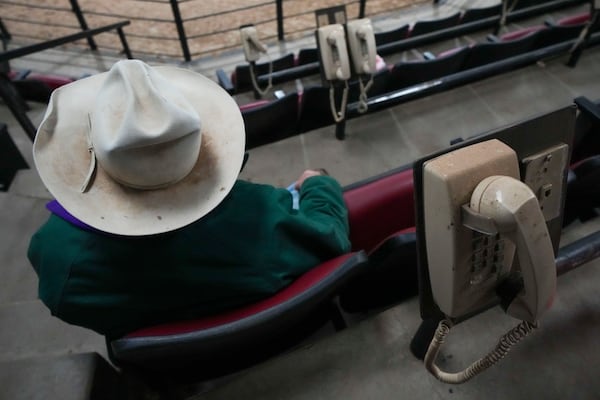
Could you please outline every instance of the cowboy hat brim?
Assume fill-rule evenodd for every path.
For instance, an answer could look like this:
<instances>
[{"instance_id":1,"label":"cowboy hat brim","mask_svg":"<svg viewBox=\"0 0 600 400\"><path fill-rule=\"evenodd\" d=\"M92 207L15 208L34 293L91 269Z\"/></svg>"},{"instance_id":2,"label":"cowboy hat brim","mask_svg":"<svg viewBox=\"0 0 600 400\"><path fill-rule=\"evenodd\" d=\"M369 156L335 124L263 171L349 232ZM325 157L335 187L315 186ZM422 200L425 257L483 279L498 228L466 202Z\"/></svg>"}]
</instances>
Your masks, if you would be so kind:
<instances>
[{"instance_id":1,"label":"cowboy hat brim","mask_svg":"<svg viewBox=\"0 0 600 400\"><path fill-rule=\"evenodd\" d=\"M150 190L138 190L123 185L112 179L101 166L97 166L93 183L87 192L82 193L80 189L87 176L91 154L88 149L86 132L89 128L89 115L93 109L95 97L102 85L107 73L103 73L79 80L54 91L44 118L38 130L33 147L34 160L43 182L49 191L64 208L79 220L101 231L120 235L135 236L157 234L175 230L196 221L214 209L231 190L239 174L243 160L245 145L244 123L239 108L234 100L216 83L195 72L175 67L161 66L153 68L177 87L195 109L200 118L202 139L198 160L192 170L183 180L162 189Z\"/></svg>"}]
</instances>

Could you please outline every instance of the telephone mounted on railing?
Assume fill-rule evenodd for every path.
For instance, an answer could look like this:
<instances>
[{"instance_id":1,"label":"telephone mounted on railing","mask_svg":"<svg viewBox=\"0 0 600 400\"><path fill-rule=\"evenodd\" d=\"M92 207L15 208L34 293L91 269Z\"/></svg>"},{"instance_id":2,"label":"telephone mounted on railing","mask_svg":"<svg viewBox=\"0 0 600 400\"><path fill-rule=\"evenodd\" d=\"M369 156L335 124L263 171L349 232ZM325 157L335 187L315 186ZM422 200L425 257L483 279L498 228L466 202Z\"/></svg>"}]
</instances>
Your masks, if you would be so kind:
<instances>
[{"instance_id":1,"label":"telephone mounted on railing","mask_svg":"<svg viewBox=\"0 0 600 400\"><path fill-rule=\"evenodd\" d=\"M365 75L373 74L376 69L376 49L375 38L373 28L369 19L361 19L348 22L346 26L349 46L355 72L358 74Z\"/></svg>"},{"instance_id":2,"label":"telephone mounted on railing","mask_svg":"<svg viewBox=\"0 0 600 400\"><path fill-rule=\"evenodd\" d=\"M504 356L511 346L528 334L536 325L538 319L550 306L554 298L556 287L556 274L554 252L545 222L560 213L563 180L568 158L568 146L564 144L557 145L522 160L525 183L520 180L519 160L513 149L497 139L493 139L456 150L425 162L423 169L424 222L427 257L433 299L446 318L440 325L425 357L426 368L439 379L449 383L460 383L466 381ZM505 336L495 350L460 373L450 374L439 370L434 362L440 347L454 320L464 319L500 302L507 313L523 322Z\"/></svg>"},{"instance_id":3,"label":"telephone mounted on railing","mask_svg":"<svg viewBox=\"0 0 600 400\"><path fill-rule=\"evenodd\" d=\"M364 18L348 22L346 26L349 47L354 71L358 76L360 86L359 105L358 111L362 113L367 112L367 93L373 82L373 75L376 71L376 46L374 33L372 25L369 19ZM366 86L363 81L363 76L369 76Z\"/></svg>"},{"instance_id":4,"label":"telephone mounted on railing","mask_svg":"<svg viewBox=\"0 0 600 400\"><path fill-rule=\"evenodd\" d=\"M255 62L260 58L262 54L267 54L267 48L264 44L260 42L256 28L254 25L245 25L240 28L240 34L242 39L242 43L246 61L251 62Z\"/></svg>"},{"instance_id":5,"label":"telephone mounted on railing","mask_svg":"<svg viewBox=\"0 0 600 400\"><path fill-rule=\"evenodd\" d=\"M330 101L331 109L335 122L341 122L345 117L345 110L347 102L348 88L348 81L351 76L351 72L346 40L344 27L340 24L333 24L320 27L316 30L317 44L319 51L320 63L323 79L329 84L330 90ZM342 103L339 112L335 108L334 94L335 86L340 83L344 83L344 87L342 97Z\"/></svg>"},{"instance_id":6,"label":"telephone mounted on railing","mask_svg":"<svg viewBox=\"0 0 600 400\"><path fill-rule=\"evenodd\" d=\"M252 83L256 91L261 95L265 95L272 86L272 63L269 59L269 80L266 88L262 90L259 86L256 77L255 66L257 61L263 54L268 56L268 48L259 40L257 31L255 26L251 24L247 25L240 26L240 34L245 57L246 61L250 64L250 72Z\"/></svg>"},{"instance_id":7,"label":"telephone mounted on railing","mask_svg":"<svg viewBox=\"0 0 600 400\"><path fill-rule=\"evenodd\" d=\"M346 81L350 79L351 73L344 28L341 24L334 24L320 27L317 31L317 38L324 77L326 81Z\"/></svg>"}]
</instances>

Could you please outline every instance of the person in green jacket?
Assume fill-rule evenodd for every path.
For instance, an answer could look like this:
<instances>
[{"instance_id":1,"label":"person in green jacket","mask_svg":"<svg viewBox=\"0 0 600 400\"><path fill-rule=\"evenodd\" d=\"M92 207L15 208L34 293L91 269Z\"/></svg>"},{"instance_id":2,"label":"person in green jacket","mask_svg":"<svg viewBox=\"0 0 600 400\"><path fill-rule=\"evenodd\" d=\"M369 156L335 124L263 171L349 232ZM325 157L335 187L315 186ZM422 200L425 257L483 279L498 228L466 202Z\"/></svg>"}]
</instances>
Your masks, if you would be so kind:
<instances>
[{"instance_id":1,"label":"person in green jacket","mask_svg":"<svg viewBox=\"0 0 600 400\"><path fill-rule=\"evenodd\" d=\"M316 170L306 170L294 184L300 199L295 207L290 190L238 180L244 154L244 126L239 108L230 96L211 80L191 71L173 67L151 67L137 59L118 62L107 72L79 80L54 91L34 143L34 160L43 182L56 199L47 206L52 212L48 220L31 239L28 256L39 277L39 296L53 314L66 322L91 329L110 338L117 338L136 329L170 321L197 318L248 304L276 293L311 268L350 249L347 215L340 185L332 178Z\"/></svg>"}]
</instances>

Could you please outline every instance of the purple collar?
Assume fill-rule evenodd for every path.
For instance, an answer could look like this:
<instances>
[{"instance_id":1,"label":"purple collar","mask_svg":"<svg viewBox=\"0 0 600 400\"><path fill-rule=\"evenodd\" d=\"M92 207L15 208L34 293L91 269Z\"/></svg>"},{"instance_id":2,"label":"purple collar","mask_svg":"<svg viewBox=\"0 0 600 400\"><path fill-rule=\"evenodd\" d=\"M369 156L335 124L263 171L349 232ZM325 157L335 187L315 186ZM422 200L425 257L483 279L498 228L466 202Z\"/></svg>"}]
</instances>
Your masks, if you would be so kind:
<instances>
[{"instance_id":1,"label":"purple collar","mask_svg":"<svg viewBox=\"0 0 600 400\"><path fill-rule=\"evenodd\" d=\"M105 233L94 228L86 224L75 217L71 214L56 200L52 200L46 204L46 207L50 212L64 220L78 227L88 231L101 233Z\"/></svg>"}]
</instances>

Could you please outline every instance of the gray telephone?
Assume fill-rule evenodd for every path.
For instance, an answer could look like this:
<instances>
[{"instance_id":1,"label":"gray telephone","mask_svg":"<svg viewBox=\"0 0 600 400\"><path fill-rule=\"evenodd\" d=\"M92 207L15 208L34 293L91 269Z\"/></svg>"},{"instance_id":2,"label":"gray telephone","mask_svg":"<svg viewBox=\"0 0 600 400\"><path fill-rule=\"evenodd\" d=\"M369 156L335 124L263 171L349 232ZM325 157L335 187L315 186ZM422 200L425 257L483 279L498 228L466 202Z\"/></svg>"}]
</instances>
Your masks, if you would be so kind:
<instances>
[{"instance_id":1,"label":"gray telephone","mask_svg":"<svg viewBox=\"0 0 600 400\"><path fill-rule=\"evenodd\" d=\"M268 55L268 48L259 40L257 31L255 26L250 24L251 25L245 25L240 28L240 35L246 61L250 64L250 73L253 86L256 91L262 96L263 96L269 91L272 86L272 73L273 69L272 62L269 58L269 75L267 87L262 90L259 86L256 78L255 65L257 60L259 60L262 54Z\"/></svg>"},{"instance_id":2,"label":"gray telephone","mask_svg":"<svg viewBox=\"0 0 600 400\"><path fill-rule=\"evenodd\" d=\"M447 318L441 322L425 357L426 368L437 378L447 383L462 383L501 359L514 344L530 333L543 313L551 306L556 290L556 274L554 252L545 221L557 216L560 212L562 184L568 156L568 145L560 144L523 160L525 183L520 180L519 162L514 149L495 139L458 149L426 162L423 170L424 220L427 255L433 298ZM508 314L523 322L503 337L495 350L460 373L441 372L434 362L440 347L452 324L452 320L472 315L498 303L502 304Z\"/></svg>"},{"instance_id":3,"label":"gray telephone","mask_svg":"<svg viewBox=\"0 0 600 400\"><path fill-rule=\"evenodd\" d=\"M347 103L348 89L348 81L351 75L350 65L345 35L345 30L341 24L333 24L320 27L317 31L317 42L319 50L321 66L324 79L329 82L330 88L330 101L331 111L335 122L341 122L345 117L345 112ZM342 103L340 107L340 111L335 110L334 87L336 82L344 82L344 87L342 97Z\"/></svg>"},{"instance_id":4,"label":"gray telephone","mask_svg":"<svg viewBox=\"0 0 600 400\"><path fill-rule=\"evenodd\" d=\"M358 112L362 113L366 112L368 107L367 102L367 93L373 82L373 75L376 71L376 46L373 28L370 20L365 18L351 21L347 23L346 27L349 47L355 73L357 74L360 88ZM368 76L368 83L365 85L362 78L364 76Z\"/></svg>"}]
</instances>

